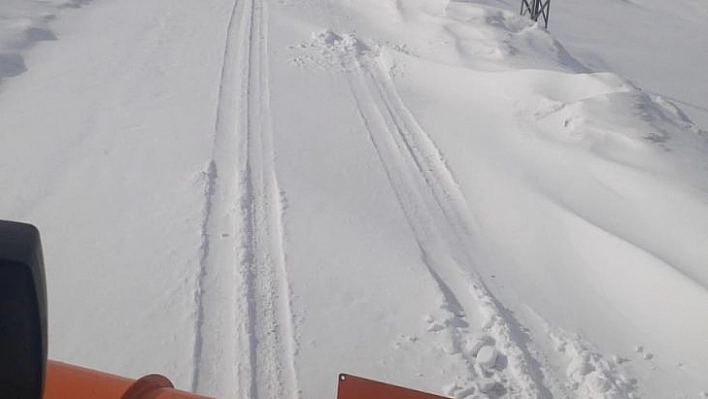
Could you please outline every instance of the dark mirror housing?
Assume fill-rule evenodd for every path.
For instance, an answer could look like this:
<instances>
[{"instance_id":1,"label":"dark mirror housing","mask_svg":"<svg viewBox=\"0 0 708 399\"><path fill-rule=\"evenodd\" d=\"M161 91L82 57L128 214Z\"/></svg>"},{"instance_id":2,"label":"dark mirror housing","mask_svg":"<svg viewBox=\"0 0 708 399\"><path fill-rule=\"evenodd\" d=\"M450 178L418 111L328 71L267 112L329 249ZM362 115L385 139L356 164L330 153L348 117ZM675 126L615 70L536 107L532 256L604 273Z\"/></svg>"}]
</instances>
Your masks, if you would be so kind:
<instances>
[{"instance_id":1,"label":"dark mirror housing","mask_svg":"<svg viewBox=\"0 0 708 399\"><path fill-rule=\"evenodd\" d=\"M0 221L0 398L42 398L47 355L47 308L45 275L39 231L33 225L6 221Z\"/></svg>"}]
</instances>

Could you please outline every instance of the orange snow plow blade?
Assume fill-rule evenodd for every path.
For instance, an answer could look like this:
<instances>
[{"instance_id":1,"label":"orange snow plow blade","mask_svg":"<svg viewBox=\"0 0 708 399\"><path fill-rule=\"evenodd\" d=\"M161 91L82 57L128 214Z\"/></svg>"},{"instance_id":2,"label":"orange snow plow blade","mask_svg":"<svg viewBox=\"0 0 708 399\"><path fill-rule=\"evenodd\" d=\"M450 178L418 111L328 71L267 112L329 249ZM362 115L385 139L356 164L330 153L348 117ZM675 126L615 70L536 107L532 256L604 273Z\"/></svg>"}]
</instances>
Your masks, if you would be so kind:
<instances>
[{"instance_id":1,"label":"orange snow plow blade","mask_svg":"<svg viewBox=\"0 0 708 399\"><path fill-rule=\"evenodd\" d=\"M380 382L370 380L346 374L340 374L337 395L337 399L450 399L445 397L413 390Z\"/></svg>"},{"instance_id":2,"label":"orange snow plow blade","mask_svg":"<svg viewBox=\"0 0 708 399\"><path fill-rule=\"evenodd\" d=\"M166 377L156 374L150 375L134 380L89 369L54 361L47 361L47 372L43 399L92 399L96 398L111 399L206 399L206 397L174 389L173 385Z\"/></svg>"}]
</instances>

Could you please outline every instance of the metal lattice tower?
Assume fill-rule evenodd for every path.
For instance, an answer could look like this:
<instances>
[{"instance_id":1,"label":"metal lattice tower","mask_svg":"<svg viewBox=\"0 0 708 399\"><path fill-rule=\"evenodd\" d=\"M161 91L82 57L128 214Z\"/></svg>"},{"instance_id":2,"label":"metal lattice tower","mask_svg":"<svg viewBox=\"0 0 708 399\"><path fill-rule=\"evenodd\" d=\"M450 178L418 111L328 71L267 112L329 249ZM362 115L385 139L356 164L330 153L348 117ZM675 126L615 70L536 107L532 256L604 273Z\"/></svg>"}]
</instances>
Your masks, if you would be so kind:
<instances>
[{"instance_id":1,"label":"metal lattice tower","mask_svg":"<svg viewBox=\"0 0 708 399\"><path fill-rule=\"evenodd\" d=\"M550 0L522 0L521 5L520 16L528 15L533 21L538 21L541 16L544 26L546 29L548 25L549 14L550 10Z\"/></svg>"}]
</instances>

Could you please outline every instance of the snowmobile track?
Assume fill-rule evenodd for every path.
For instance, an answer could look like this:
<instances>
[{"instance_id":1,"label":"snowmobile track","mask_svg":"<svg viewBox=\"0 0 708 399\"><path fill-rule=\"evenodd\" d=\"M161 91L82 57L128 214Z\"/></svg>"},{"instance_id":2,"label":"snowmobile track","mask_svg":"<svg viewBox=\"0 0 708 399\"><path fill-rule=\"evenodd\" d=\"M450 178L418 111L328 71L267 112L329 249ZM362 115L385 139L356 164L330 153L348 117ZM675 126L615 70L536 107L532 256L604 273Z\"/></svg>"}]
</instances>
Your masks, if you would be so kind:
<instances>
[{"instance_id":1,"label":"snowmobile track","mask_svg":"<svg viewBox=\"0 0 708 399\"><path fill-rule=\"evenodd\" d=\"M207 176L205 191L206 200L202 230L202 256L195 297L197 311L194 350L193 390L226 397L256 398L276 398L299 397L299 388L294 366L295 340L289 290L284 260L281 195L275 173L273 141L270 116L267 45L267 4L260 0L235 1L227 30L214 137L214 152Z\"/></svg>"},{"instance_id":2,"label":"snowmobile track","mask_svg":"<svg viewBox=\"0 0 708 399\"><path fill-rule=\"evenodd\" d=\"M401 99L380 57L366 54L356 56L356 66L350 76L350 87L357 103L359 113L393 190L420 249L423 261L443 296L443 306L453 315L446 323L451 332L453 350L463 353L466 335L475 330L481 330L493 336L499 349L509 360L509 367L499 372L504 386L496 390L496 394L509 394L515 397L546 397L550 394L545 386L536 360L513 333L515 321L504 320L504 313L498 303L475 274L474 236L471 227L474 221L465 199L440 153L428 135L418 124ZM474 360L468 357L470 379L481 377L483 372L474 366Z\"/></svg>"},{"instance_id":3,"label":"snowmobile track","mask_svg":"<svg viewBox=\"0 0 708 399\"><path fill-rule=\"evenodd\" d=\"M241 93L245 94L240 107L240 131L243 135L241 151L241 203L243 250L241 256L242 273L245 278L249 345L248 351L250 368L250 390L242 393L249 398L275 398L298 397L299 391L294 362L295 342L291 301L285 266L282 217L283 206L276 176L274 147L270 113L268 47L267 2L260 0L251 0L245 4L241 25L248 28L243 44Z\"/></svg>"}]
</instances>

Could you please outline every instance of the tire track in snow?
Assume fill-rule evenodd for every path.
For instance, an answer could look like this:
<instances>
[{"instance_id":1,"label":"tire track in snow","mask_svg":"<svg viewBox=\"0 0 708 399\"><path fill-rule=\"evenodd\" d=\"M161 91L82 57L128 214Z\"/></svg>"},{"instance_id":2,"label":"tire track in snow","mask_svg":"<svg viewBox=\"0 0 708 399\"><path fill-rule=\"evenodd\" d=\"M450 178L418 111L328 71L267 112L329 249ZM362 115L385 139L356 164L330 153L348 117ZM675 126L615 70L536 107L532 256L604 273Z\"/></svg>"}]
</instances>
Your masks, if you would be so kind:
<instances>
[{"instance_id":1,"label":"tire track in snow","mask_svg":"<svg viewBox=\"0 0 708 399\"><path fill-rule=\"evenodd\" d=\"M217 107L212 160L206 173L205 202L203 214L201 259L195 295L196 314L192 385L192 390L222 397L233 397L250 399L300 397L294 362L296 346L284 256L281 196L275 175L273 141L270 118L267 47L267 20L265 4L258 0L235 1L227 28Z\"/></svg>"},{"instance_id":2,"label":"tire track in snow","mask_svg":"<svg viewBox=\"0 0 708 399\"><path fill-rule=\"evenodd\" d=\"M285 266L282 217L283 205L277 181L275 167L274 138L271 125L268 50L268 32L267 3L261 0L251 0L246 3L241 22L247 32L244 38L242 55L240 120L239 129L242 134L240 176L240 188L242 195L240 203L242 248L240 263L242 268L240 272L245 277L246 325L249 340L248 359L250 366L250 382L248 390L239 392L246 398L275 398L300 397L294 361L296 347L291 301Z\"/></svg>"},{"instance_id":3,"label":"tire track in snow","mask_svg":"<svg viewBox=\"0 0 708 399\"><path fill-rule=\"evenodd\" d=\"M399 96L380 56L370 56L367 46L357 42L352 47L357 56L344 61L354 63L355 68L350 69L350 87L357 103L360 115L407 221L413 233L428 271L437 284L444 297L443 305L453 316L445 322L452 334L452 345L454 353L464 353L470 331L468 322L494 337L493 342L508 359L509 368L492 372L477 365L469 358L470 379L484 380L495 372L503 387L486 386L487 392L493 396L507 394L516 397L551 397L550 391L543 385L543 375L539 364L524 343L522 329L507 310L502 307L473 272L476 259L473 251L474 239L471 229L473 219L465 199L440 153L428 135L418 124ZM457 387L450 394L468 394L467 387Z\"/></svg>"}]
</instances>

